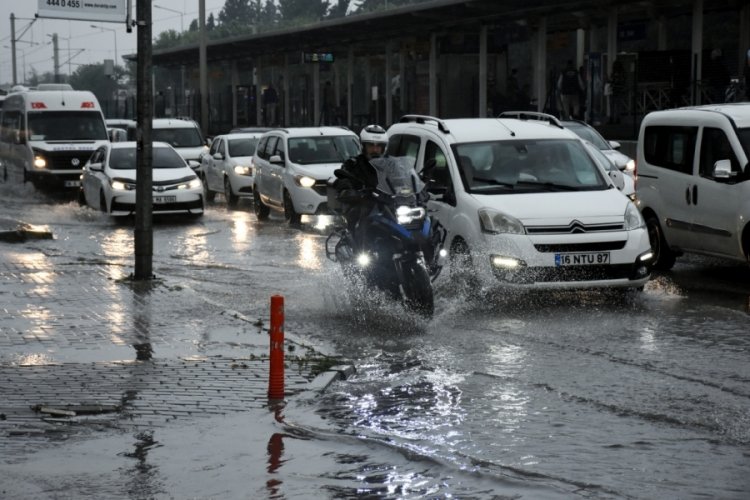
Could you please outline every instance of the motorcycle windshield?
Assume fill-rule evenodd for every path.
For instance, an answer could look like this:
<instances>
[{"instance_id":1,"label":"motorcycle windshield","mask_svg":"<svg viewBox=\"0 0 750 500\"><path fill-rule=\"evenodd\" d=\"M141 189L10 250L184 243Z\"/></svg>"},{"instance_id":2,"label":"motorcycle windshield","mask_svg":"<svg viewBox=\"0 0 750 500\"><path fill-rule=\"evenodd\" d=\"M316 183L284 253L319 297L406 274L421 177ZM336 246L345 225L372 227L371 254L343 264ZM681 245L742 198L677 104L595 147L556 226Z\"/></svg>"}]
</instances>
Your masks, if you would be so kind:
<instances>
[{"instance_id":1,"label":"motorcycle windshield","mask_svg":"<svg viewBox=\"0 0 750 500\"><path fill-rule=\"evenodd\" d=\"M412 165L413 159L406 157L400 157L386 156L370 160L370 162L377 172L378 180L378 189L389 194L399 197L412 197L421 192L424 187L424 183L418 177Z\"/></svg>"}]
</instances>

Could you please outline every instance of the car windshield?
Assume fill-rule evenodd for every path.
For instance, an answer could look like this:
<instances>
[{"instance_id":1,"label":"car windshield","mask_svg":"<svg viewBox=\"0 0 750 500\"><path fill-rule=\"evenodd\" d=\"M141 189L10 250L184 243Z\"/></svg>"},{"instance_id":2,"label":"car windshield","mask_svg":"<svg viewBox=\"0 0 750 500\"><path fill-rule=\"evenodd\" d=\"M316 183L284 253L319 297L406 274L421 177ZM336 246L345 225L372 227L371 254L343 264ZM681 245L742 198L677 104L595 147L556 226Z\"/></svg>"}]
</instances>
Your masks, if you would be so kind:
<instances>
[{"instance_id":1,"label":"car windshield","mask_svg":"<svg viewBox=\"0 0 750 500\"><path fill-rule=\"evenodd\" d=\"M252 156L255 152L256 147L258 143L258 138L242 138L240 139L232 139L228 141L229 156L234 157L241 157Z\"/></svg>"},{"instance_id":2,"label":"car windshield","mask_svg":"<svg viewBox=\"0 0 750 500\"><path fill-rule=\"evenodd\" d=\"M481 194L504 194L555 191L576 191L608 189L608 184L580 141L571 139L544 139L542 140L516 140L458 144L453 146L461 171L465 188L470 192Z\"/></svg>"},{"instance_id":3,"label":"car windshield","mask_svg":"<svg viewBox=\"0 0 750 500\"><path fill-rule=\"evenodd\" d=\"M153 141L165 142L176 148L199 147L203 145L203 141L199 131L195 128L192 127L188 128L154 128L152 131L152 135Z\"/></svg>"},{"instance_id":4,"label":"car windshield","mask_svg":"<svg viewBox=\"0 0 750 500\"><path fill-rule=\"evenodd\" d=\"M182 168L186 167L186 163L178 153L172 149L167 147L154 147L152 151L152 169ZM110 168L118 170L132 170L136 169L136 147L129 148L113 148L110 154L109 163Z\"/></svg>"},{"instance_id":5,"label":"car windshield","mask_svg":"<svg viewBox=\"0 0 750 500\"><path fill-rule=\"evenodd\" d=\"M358 154L360 150L358 139L354 136L350 135L344 135L342 136L326 136L295 138L290 138L288 142L289 148L289 158L291 162L299 164L320 164L341 163L347 159Z\"/></svg>"},{"instance_id":6,"label":"car windshield","mask_svg":"<svg viewBox=\"0 0 750 500\"><path fill-rule=\"evenodd\" d=\"M30 140L58 141L85 140L108 140L106 128L102 115L99 111L45 111L43 112L28 112L28 120L29 136Z\"/></svg>"},{"instance_id":7,"label":"car windshield","mask_svg":"<svg viewBox=\"0 0 750 500\"><path fill-rule=\"evenodd\" d=\"M611 145L605 140L601 136L596 130L588 126L574 123L575 124L567 124L564 126L583 139L590 142L601 150L608 150L612 149Z\"/></svg>"}]
</instances>

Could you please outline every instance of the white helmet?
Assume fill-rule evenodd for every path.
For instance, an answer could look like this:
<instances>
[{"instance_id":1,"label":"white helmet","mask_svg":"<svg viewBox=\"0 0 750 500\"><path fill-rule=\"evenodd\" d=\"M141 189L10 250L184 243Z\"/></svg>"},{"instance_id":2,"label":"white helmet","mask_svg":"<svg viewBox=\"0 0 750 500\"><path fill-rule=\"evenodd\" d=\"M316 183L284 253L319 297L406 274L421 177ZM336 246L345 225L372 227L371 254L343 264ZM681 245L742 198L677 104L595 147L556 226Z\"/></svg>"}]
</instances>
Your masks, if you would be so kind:
<instances>
[{"instance_id":1,"label":"white helmet","mask_svg":"<svg viewBox=\"0 0 750 500\"><path fill-rule=\"evenodd\" d=\"M388 142L388 136L385 129L378 125L368 125L362 129L360 133L360 141L364 147L365 143L369 143L382 145L384 149Z\"/></svg>"}]
</instances>

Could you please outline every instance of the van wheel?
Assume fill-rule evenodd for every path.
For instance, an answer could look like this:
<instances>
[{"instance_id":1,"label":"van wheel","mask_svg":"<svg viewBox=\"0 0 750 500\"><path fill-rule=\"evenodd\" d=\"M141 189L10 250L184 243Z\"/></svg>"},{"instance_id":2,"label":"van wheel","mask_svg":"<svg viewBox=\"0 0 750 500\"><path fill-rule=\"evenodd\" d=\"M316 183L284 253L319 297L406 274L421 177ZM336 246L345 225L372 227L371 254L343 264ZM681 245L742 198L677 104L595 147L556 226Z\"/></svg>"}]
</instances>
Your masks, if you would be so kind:
<instances>
[{"instance_id":1,"label":"van wheel","mask_svg":"<svg viewBox=\"0 0 750 500\"><path fill-rule=\"evenodd\" d=\"M653 268L664 271L670 270L674 266L676 259L676 255L669 247L664 237L658 218L655 215L651 214L646 218L646 222L651 248L654 255L653 260Z\"/></svg>"},{"instance_id":2,"label":"van wheel","mask_svg":"<svg viewBox=\"0 0 750 500\"><path fill-rule=\"evenodd\" d=\"M233 209L237 207L239 199L237 195L233 194L230 181L228 177L225 177L224 182L224 194L225 198L228 208Z\"/></svg>"},{"instance_id":3,"label":"van wheel","mask_svg":"<svg viewBox=\"0 0 750 500\"><path fill-rule=\"evenodd\" d=\"M301 220L301 215L296 212L294 208L293 203L289 194L285 189L284 194L284 208L285 220L291 225L299 225Z\"/></svg>"},{"instance_id":4,"label":"van wheel","mask_svg":"<svg viewBox=\"0 0 750 500\"><path fill-rule=\"evenodd\" d=\"M207 202L213 202L215 198L215 192L210 190L206 179L205 176L202 179L204 190L204 197Z\"/></svg>"},{"instance_id":5,"label":"van wheel","mask_svg":"<svg viewBox=\"0 0 750 500\"><path fill-rule=\"evenodd\" d=\"M265 220L269 218L270 208L263 203L261 199L256 184L253 188L253 192L254 212L258 220Z\"/></svg>"}]
</instances>

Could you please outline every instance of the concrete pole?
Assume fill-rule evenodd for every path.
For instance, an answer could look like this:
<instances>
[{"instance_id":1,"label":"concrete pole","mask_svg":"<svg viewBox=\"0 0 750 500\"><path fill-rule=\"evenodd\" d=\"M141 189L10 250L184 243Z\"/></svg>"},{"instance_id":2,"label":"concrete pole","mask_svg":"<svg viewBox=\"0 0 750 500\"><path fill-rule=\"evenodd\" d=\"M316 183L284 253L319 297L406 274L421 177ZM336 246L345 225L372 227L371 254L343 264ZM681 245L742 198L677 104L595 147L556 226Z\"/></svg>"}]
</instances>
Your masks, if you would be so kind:
<instances>
[{"instance_id":1,"label":"concrete pole","mask_svg":"<svg viewBox=\"0 0 750 500\"><path fill-rule=\"evenodd\" d=\"M547 71L546 67L547 27L547 21L546 17L539 18L536 34L534 55L535 65L535 84L537 100L537 111L543 111L547 95Z\"/></svg>"},{"instance_id":2,"label":"concrete pole","mask_svg":"<svg viewBox=\"0 0 750 500\"><path fill-rule=\"evenodd\" d=\"M487 117L487 108L488 104L487 93L487 57L488 47L487 42L488 28L486 25L482 25L479 34L479 66L478 70L479 86L478 90L479 92L478 106L479 106L478 115L481 119Z\"/></svg>"},{"instance_id":3,"label":"concrete pole","mask_svg":"<svg viewBox=\"0 0 750 500\"><path fill-rule=\"evenodd\" d=\"M437 33L430 33L429 71L429 115L434 116L438 116L437 73Z\"/></svg>"},{"instance_id":4,"label":"concrete pole","mask_svg":"<svg viewBox=\"0 0 750 500\"><path fill-rule=\"evenodd\" d=\"M351 128L353 125L353 101L354 75L353 77L354 69L353 70L354 62L354 48L350 45L348 49L347 60L347 89L346 93L347 109L347 126Z\"/></svg>"},{"instance_id":5,"label":"concrete pole","mask_svg":"<svg viewBox=\"0 0 750 500\"><path fill-rule=\"evenodd\" d=\"M321 126L321 110L320 87L320 63L314 63L313 66L313 92L314 112L313 114L314 126Z\"/></svg>"},{"instance_id":6,"label":"concrete pole","mask_svg":"<svg viewBox=\"0 0 750 500\"><path fill-rule=\"evenodd\" d=\"M10 13L11 37L11 42L12 64L12 81L14 86L18 84L17 77L17 68L16 47L15 24L15 18L14 13Z\"/></svg>"},{"instance_id":7,"label":"concrete pole","mask_svg":"<svg viewBox=\"0 0 750 500\"><path fill-rule=\"evenodd\" d=\"M207 56L207 36L205 22L205 0L199 0L199 77L200 83L199 83L201 115L201 128L204 136L208 134L209 115L208 94Z\"/></svg>"},{"instance_id":8,"label":"concrete pole","mask_svg":"<svg viewBox=\"0 0 750 500\"><path fill-rule=\"evenodd\" d=\"M392 75L391 71L392 59L392 42L388 41L386 44L385 53L385 69L384 73L385 99L385 123L382 125L387 129L393 122Z\"/></svg>"},{"instance_id":9,"label":"concrete pole","mask_svg":"<svg viewBox=\"0 0 750 500\"><path fill-rule=\"evenodd\" d=\"M60 83L60 76L59 53L58 37L57 33L53 33L52 37L53 47L53 58L54 64L53 62L54 72L54 79L55 83Z\"/></svg>"},{"instance_id":10,"label":"concrete pole","mask_svg":"<svg viewBox=\"0 0 750 500\"><path fill-rule=\"evenodd\" d=\"M136 134L137 146L136 157L136 208L134 230L135 261L134 280L148 280L153 278L152 266L153 246L152 150L153 89L151 76L153 72L152 61L152 20L150 0L137 0L137 9L136 13L138 29L137 37L137 121L139 125Z\"/></svg>"},{"instance_id":11,"label":"concrete pole","mask_svg":"<svg viewBox=\"0 0 750 500\"><path fill-rule=\"evenodd\" d=\"M702 61L703 39L703 0L693 0L692 25L692 76L693 83L692 88L693 104L698 105L702 104L702 98L699 84L702 79Z\"/></svg>"}]
</instances>

